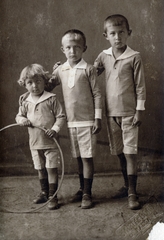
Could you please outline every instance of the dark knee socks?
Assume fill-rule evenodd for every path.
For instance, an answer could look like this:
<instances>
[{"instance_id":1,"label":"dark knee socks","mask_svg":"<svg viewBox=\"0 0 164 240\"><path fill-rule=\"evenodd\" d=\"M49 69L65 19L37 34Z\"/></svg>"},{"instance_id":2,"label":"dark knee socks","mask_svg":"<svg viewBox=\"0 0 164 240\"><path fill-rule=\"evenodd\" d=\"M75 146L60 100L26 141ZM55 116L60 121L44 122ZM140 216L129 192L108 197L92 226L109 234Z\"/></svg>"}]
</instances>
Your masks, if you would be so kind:
<instances>
[{"instance_id":1,"label":"dark knee socks","mask_svg":"<svg viewBox=\"0 0 164 240\"><path fill-rule=\"evenodd\" d=\"M128 175L129 185L128 195L129 194L136 194L137 180L137 175Z\"/></svg>"},{"instance_id":2,"label":"dark knee socks","mask_svg":"<svg viewBox=\"0 0 164 240\"><path fill-rule=\"evenodd\" d=\"M83 194L87 194L91 195L92 193L91 192L93 179L90 179L84 178L84 187Z\"/></svg>"},{"instance_id":3,"label":"dark knee socks","mask_svg":"<svg viewBox=\"0 0 164 240\"><path fill-rule=\"evenodd\" d=\"M80 189L83 190L84 188L84 178L83 174L79 174L79 175Z\"/></svg>"},{"instance_id":4,"label":"dark knee socks","mask_svg":"<svg viewBox=\"0 0 164 240\"><path fill-rule=\"evenodd\" d=\"M46 193L48 195L49 190L49 186L48 179L46 178L44 179L40 179L41 191Z\"/></svg>"},{"instance_id":5,"label":"dark knee socks","mask_svg":"<svg viewBox=\"0 0 164 240\"><path fill-rule=\"evenodd\" d=\"M58 185L59 184L54 183L50 183L49 186L49 197L53 196L56 191L57 191ZM57 197L57 196L56 195L56 197Z\"/></svg>"},{"instance_id":6,"label":"dark knee socks","mask_svg":"<svg viewBox=\"0 0 164 240\"><path fill-rule=\"evenodd\" d=\"M124 154L123 153L119 155L118 155L120 162L122 174L123 174L125 188L126 186L128 188L129 185L128 182L127 168L127 164L126 159Z\"/></svg>"},{"instance_id":7,"label":"dark knee socks","mask_svg":"<svg viewBox=\"0 0 164 240\"><path fill-rule=\"evenodd\" d=\"M54 183L50 183L49 185L48 180L49 179L40 179L41 191L46 193L48 198L48 196L53 196L56 191L57 191L58 185L59 184Z\"/></svg>"}]
</instances>

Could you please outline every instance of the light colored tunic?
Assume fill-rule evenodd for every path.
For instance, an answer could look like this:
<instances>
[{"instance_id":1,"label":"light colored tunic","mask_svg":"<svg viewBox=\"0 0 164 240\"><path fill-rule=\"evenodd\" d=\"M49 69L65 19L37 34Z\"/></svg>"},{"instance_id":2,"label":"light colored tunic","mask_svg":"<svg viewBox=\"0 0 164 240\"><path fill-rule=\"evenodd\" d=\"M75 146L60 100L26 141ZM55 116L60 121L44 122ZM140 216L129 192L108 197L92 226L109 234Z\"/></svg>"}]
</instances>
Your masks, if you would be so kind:
<instances>
[{"instance_id":1,"label":"light colored tunic","mask_svg":"<svg viewBox=\"0 0 164 240\"><path fill-rule=\"evenodd\" d=\"M54 79L52 80L54 85L55 86L61 83L62 85L63 94L66 112L67 118L68 128L77 127L85 127L92 126L96 117L101 119L102 111L101 92L96 80L97 76L95 68L92 65L88 64L82 59L73 69L69 64L68 61L63 64L56 69L54 73Z\"/></svg>"},{"instance_id":2,"label":"light colored tunic","mask_svg":"<svg viewBox=\"0 0 164 240\"><path fill-rule=\"evenodd\" d=\"M55 94L44 91L44 92L37 102L34 102L32 98L31 94L27 94L27 93L20 96L19 105L20 103L19 111L16 117L16 123L21 124L24 119L29 119L33 126L35 126L44 127L48 129L52 129L58 132L63 125L65 120L65 115L64 113L61 105L57 99ZM28 127L29 136L30 148L31 149L45 149L54 148L54 140L46 135L43 130L36 128Z\"/></svg>"},{"instance_id":3,"label":"light colored tunic","mask_svg":"<svg viewBox=\"0 0 164 240\"><path fill-rule=\"evenodd\" d=\"M112 52L112 48L110 48L101 52L95 61L94 65L97 69L100 74L105 70L106 90L106 104L107 116L131 116L135 114L136 110L145 110L144 105L146 98L146 92L144 74L142 61L140 55L140 53L133 50L127 46L127 48L123 54L116 59L114 57Z\"/></svg>"}]
</instances>

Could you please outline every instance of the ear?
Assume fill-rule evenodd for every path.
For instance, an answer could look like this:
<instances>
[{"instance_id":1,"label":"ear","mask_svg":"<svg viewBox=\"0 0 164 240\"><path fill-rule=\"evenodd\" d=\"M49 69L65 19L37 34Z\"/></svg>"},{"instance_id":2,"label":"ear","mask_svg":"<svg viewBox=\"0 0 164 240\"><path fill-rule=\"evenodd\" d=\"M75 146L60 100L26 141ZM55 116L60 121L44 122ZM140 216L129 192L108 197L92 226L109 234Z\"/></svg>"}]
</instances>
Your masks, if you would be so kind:
<instances>
[{"instance_id":1,"label":"ear","mask_svg":"<svg viewBox=\"0 0 164 240\"><path fill-rule=\"evenodd\" d=\"M85 46L83 50L84 53L87 49L87 46Z\"/></svg>"},{"instance_id":2,"label":"ear","mask_svg":"<svg viewBox=\"0 0 164 240\"><path fill-rule=\"evenodd\" d=\"M64 50L62 45L61 48L61 50L64 54Z\"/></svg>"},{"instance_id":3,"label":"ear","mask_svg":"<svg viewBox=\"0 0 164 240\"><path fill-rule=\"evenodd\" d=\"M129 30L128 33L129 37L131 35L132 31L133 30Z\"/></svg>"},{"instance_id":4,"label":"ear","mask_svg":"<svg viewBox=\"0 0 164 240\"><path fill-rule=\"evenodd\" d=\"M103 35L106 39L107 38L107 34L105 33L103 33Z\"/></svg>"}]
</instances>

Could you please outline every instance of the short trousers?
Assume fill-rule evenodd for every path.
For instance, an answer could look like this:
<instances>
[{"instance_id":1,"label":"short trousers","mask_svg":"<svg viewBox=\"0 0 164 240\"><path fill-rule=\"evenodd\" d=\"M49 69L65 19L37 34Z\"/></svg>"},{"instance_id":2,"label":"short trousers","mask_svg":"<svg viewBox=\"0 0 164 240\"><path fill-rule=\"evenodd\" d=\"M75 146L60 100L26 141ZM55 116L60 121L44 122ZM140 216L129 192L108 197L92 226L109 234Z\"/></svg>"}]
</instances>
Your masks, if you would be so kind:
<instances>
[{"instance_id":1,"label":"short trousers","mask_svg":"<svg viewBox=\"0 0 164 240\"><path fill-rule=\"evenodd\" d=\"M70 139L71 141L71 147L73 159L81 156L83 158L91 158L95 156L96 140L96 135L94 134L92 134L92 127L77 127L73 128L69 128Z\"/></svg>"},{"instance_id":2,"label":"short trousers","mask_svg":"<svg viewBox=\"0 0 164 240\"><path fill-rule=\"evenodd\" d=\"M127 117L108 117L107 120L108 133L110 150L112 155L118 155L122 153L129 154L137 154L138 148L138 129L140 128L132 126L132 124L134 116L129 116Z\"/></svg>"},{"instance_id":3,"label":"short trousers","mask_svg":"<svg viewBox=\"0 0 164 240\"><path fill-rule=\"evenodd\" d=\"M35 169L40 170L46 167L47 168L58 168L59 153L57 149L38 149L40 150L31 149L32 161L33 159L34 167Z\"/></svg>"}]
</instances>

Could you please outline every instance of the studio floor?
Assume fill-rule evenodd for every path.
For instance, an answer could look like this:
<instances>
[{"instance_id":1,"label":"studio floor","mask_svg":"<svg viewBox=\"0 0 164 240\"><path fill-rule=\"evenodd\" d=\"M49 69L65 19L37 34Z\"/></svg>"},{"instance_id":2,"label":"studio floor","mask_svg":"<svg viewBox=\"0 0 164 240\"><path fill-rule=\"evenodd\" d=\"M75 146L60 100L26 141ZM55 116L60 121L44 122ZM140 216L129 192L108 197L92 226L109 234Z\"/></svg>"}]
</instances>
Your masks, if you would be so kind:
<instances>
[{"instance_id":1,"label":"studio floor","mask_svg":"<svg viewBox=\"0 0 164 240\"><path fill-rule=\"evenodd\" d=\"M164 222L164 176L162 172L156 173L139 173L138 178L138 187L137 189L141 206L141 210L132 210L128 209L127 198L117 199L113 199L112 196L122 185L122 176L119 174L95 174L92 191L94 207L87 210L81 209L80 202L72 203L71 198L78 189L78 175L65 175L58 195L60 207L58 210L48 210L47 205L35 205L31 202L39 192L39 184L37 176L26 176L0 177L0 184L1 201L0 208L0 240L40 240L44 239L51 240L93 240L97 239L108 240L146 240L153 226L158 222Z\"/></svg>"}]
</instances>

